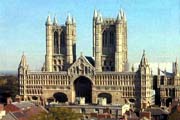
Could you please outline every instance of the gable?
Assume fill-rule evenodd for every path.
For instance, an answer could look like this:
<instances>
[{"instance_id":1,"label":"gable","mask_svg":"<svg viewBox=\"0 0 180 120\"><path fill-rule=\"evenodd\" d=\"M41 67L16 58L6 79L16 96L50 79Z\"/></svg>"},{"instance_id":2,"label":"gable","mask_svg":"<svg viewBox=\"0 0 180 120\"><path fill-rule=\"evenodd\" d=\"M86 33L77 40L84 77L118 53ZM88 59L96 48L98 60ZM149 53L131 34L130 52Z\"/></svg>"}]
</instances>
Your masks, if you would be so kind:
<instances>
[{"instance_id":1,"label":"gable","mask_svg":"<svg viewBox=\"0 0 180 120\"><path fill-rule=\"evenodd\" d=\"M94 74L94 69L95 69L93 65L86 59L87 58L81 55L70 67L68 70L68 73L73 75L77 74L76 75L78 74L79 75L85 75Z\"/></svg>"}]
</instances>

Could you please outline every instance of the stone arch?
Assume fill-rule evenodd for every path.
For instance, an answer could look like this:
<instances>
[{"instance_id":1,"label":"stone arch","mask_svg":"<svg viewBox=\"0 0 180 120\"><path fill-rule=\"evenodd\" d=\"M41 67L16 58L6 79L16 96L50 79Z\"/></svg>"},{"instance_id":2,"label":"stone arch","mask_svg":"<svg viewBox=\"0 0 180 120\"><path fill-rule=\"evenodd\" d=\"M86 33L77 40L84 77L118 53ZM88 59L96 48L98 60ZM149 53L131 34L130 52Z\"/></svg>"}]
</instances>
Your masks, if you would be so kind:
<instances>
[{"instance_id":1,"label":"stone arch","mask_svg":"<svg viewBox=\"0 0 180 120\"><path fill-rule=\"evenodd\" d=\"M112 102L112 95L109 93L100 93L99 95L98 93L98 98L106 98L107 102L107 104L111 104Z\"/></svg>"},{"instance_id":2,"label":"stone arch","mask_svg":"<svg viewBox=\"0 0 180 120\"><path fill-rule=\"evenodd\" d=\"M61 92L57 92L56 94L55 92L53 96L55 101L62 103L64 103L68 101L68 98L66 94Z\"/></svg>"},{"instance_id":3,"label":"stone arch","mask_svg":"<svg viewBox=\"0 0 180 120\"><path fill-rule=\"evenodd\" d=\"M74 80L74 84L75 96L77 98L84 97L85 99L85 103L92 103L92 82L89 78L84 76L81 76L79 77Z\"/></svg>"},{"instance_id":4,"label":"stone arch","mask_svg":"<svg viewBox=\"0 0 180 120\"><path fill-rule=\"evenodd\" d=\"M134 103L137 101L133 98L131 98L130 97L129 102Z\"/></svg>"},{"instance_id":5,"label":"stone arch","mask_svg":"<svg viewBox=\"0 0 180 120\"><path fill-rule=\"evenodd\" d=\"M34 96L31 97L31 100L36 101L38 101L39 97L34 95Z\"/></svg>"}]
</instances>

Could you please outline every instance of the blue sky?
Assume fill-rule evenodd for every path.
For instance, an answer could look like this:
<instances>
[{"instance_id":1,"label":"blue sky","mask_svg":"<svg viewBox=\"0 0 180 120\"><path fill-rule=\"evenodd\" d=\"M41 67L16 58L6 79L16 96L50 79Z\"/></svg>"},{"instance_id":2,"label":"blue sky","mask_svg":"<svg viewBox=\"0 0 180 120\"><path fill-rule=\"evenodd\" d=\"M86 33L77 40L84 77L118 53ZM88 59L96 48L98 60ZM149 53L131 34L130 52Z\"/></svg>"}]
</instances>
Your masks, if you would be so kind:
<instances>
[{"instance_id":1,"label":"blue sky","mask_svg":"<svg viewBox=\"0 0 180 120\"><path fill-rule=\"evenodd\" d=\"M69 12L75 17L77 24L77 54L78 56L82 50L85 55L92 55L92 18L94 9L100 10L104 18L105 17L117 17L118 12L122 7L127 15L128 27L128 58L130 63L136 63L140 61L141 55L144 48L148 56L149 61L154 62L168 62L175 61L176 57L180 60L180 0L111 0L41 0L0 0L0 5L0 70L17 70L18 65L23 51L27 57L27 59L30 69L40 69L40 68L44 62L45 48L45 21L49 13L52 17L56 15L58 19L59 24L64 24L67 16Z\"/></svg>"}]
</instances>

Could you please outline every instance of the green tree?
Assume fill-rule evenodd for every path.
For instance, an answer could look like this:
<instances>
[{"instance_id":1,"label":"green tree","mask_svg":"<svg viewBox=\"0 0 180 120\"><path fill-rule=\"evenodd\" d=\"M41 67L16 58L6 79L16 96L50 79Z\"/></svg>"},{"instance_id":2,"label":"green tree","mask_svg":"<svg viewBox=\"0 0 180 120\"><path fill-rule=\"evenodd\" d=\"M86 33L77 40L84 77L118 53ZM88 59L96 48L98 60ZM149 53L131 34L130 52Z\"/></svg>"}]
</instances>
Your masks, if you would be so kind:
<instances>
[{"instance_id":1,"label":"green tree","mask_svg":"<svg viewBox=\"0 0 180 120\"><path fill-rule=\"evenodd\" d=\"M75 113L72 109L68 108L53 107L51 108L50 108L48 113L44 112L37 114L31 117L30 120L78 120L82 118L83 116L83 115L79 113Z\"/></svg>"}]
</instances>

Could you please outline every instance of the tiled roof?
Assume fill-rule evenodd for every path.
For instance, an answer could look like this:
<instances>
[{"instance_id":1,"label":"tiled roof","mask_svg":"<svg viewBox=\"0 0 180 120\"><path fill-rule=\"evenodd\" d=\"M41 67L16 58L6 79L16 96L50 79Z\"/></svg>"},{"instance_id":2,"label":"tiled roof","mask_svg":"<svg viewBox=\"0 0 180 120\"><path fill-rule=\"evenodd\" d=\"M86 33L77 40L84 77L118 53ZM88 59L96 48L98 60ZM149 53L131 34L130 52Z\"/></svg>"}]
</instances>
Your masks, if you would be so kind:
<instances>
[{"instance_id":1,"label":"tiled roof","mask_svg":"<svg viewBox=\"0 0 180 120\"><path fill-rule=\"evenodd\" d=\"M12 104L9 104L5 106L4 109L6 112L12 112L21 111L18 107Z\"/></svg>"}]
</instances>

